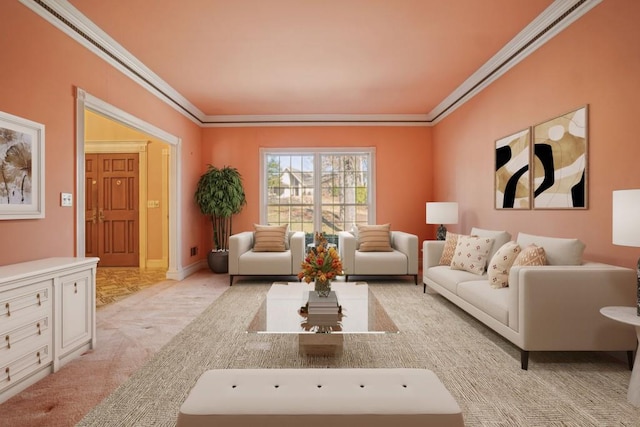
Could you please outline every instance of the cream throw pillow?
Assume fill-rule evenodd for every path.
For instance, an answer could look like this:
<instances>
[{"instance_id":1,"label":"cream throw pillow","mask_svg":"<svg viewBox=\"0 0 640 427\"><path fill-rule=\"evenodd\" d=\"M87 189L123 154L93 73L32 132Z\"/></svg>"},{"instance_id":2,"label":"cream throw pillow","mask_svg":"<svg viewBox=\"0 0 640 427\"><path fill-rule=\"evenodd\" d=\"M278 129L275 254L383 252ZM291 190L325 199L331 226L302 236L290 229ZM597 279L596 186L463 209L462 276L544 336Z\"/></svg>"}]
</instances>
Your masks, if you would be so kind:
<instances>
[{"instance_id":1,"label":"cream throw pillow","mask_svg":"<svg viewBox=\"0 0 640 427\"><path fill-rule=\"evenodd\" d=\"M286 239L288 236L288 224L278 225L262 225L254 224L255 231L254 234L254 242L253 251L258 252L282 252L286 250Z\"/></svg>"},{"instance_id":2,"label":"cream throw pillow","mask_svg":"<svg viewBox=\"0 0 640 427\"><path fill-rule=\"evenodd\" d=\"M438 265L445 265L450 266L454 255L458 239L460 235L458 234L447 232L446 235L444 248Z\"/></svg>"},{"instance_id":3,"label":"cream throw pillow","mask_svg":"<svg viewBox=\"0 0 640 427\"><path fill-rule=\"evenodd\" d=\"M451 269L458 270L464 270L479 275L484 273L488 257L492 247L494 239L486 237L470 236L459 236L454 255L451 264Z\"/></svg>"},{"instance_id":4,"label":"cream throw pillow","mask_svg":"<svg viewBox=\"0 0 640 427\"><path fill-rule=\"evenodd\" d=\"M385 224L383 225L358 225L358 241L359 251L368 252L388 252L393 251L390 241L390 224Z\"/></svg>"},{"instance_id":5,"label":"cream throw pillow","mask_svg":"<svg viewBox=\"0 0 640 427\"><path fill-rule=\"evenodd\" d=\"M508 285L509 272L515 260L522 250L516 242L510 241L500 247L490 261L487 267L489 283L492 288L498 288L507 287Z\"/></svg>"},{"instance_id":6,"label":"cream throw pillow","mask_svg":"<svg viewBox=\"0 0 640 427\"><path fill-rule=\"evenodd\" d=\"M512 266L542 266L546 265L546 257L544 248L536 246L535 244L531 244L522 250L515 260Z\"/></svg>"}]
</instances>

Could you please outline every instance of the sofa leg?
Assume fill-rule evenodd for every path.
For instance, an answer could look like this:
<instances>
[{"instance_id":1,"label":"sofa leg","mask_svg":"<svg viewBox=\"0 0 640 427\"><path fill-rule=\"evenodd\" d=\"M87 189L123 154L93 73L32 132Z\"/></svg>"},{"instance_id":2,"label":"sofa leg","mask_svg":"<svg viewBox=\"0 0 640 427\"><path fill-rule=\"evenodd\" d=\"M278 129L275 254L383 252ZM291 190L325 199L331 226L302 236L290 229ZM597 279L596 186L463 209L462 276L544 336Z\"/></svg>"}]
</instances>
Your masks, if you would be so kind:
<instances>
[{"instance_id":1,"label":"sofa leg","mask_svg":"<svg viewBox=\"0 0 640 427\"><path fill-rule=\"evenodd\" d=\"M529 351L523 350L521 350L521 369L524 370L528 370Z\"/></svg>"},{"instance_id":2,"label":"sofa leg","mask_svg":"<svg viewBox=\"0 0 640 427\"><path fill-rule=\"evenodd\" d=\"M233 275L229 275L230 281L230 286L234 285L233 284L233 280L234 276Z\"/></svg>"},{"instance_id":3,"label":"sofa leg","mask_svg":"<svg viewBox=\"0 0 640 427\"><path fill-rule=\"evenodd\" d=\"M423 293L426 293L426 287L427 287L426 283L423 283Z\"/></svg>"},{"instance_id":4,"label":"sofa leg","mask_svg":"<svg viewBox=\"0 0 640 427\"><path fill-rule=\"evenodd\" d=\"M633 350L629 350L628 352L627 350L627 355L629 370L633 370L634 364L634 352Z\"/></svg>"}]
</instances>

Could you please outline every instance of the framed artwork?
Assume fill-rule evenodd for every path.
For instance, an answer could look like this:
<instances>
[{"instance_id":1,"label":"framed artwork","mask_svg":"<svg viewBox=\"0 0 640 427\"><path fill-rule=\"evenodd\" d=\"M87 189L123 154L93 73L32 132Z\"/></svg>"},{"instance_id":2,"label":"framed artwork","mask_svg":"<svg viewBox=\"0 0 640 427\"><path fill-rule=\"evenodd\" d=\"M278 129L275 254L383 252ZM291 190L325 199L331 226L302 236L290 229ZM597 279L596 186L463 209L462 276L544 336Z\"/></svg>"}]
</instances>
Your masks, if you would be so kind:
<instances>
[{"instance_id":1,"label":"framed artwork","mask_svg":"<svg viewBox=\"0 0 640 427\"><path fill-rule=\"evenodd\" d=\"M588 125L588 106L586 105L575 110L534 126L533 131L532 181L533 189L533 209L587 209L587 171Z\"/></svg>"},{"instance_id":2,"label":"framed artwork","mask_svg":"<svg viewBox=\"0 0 640 427\"><path fill-rule=\"evenodd\" d=\"M529 128L507 136L495 141L495 209L531 209L531 197L530 174L529 170L531 151L531 133Z\"/></svg>"},{"instance_id":3,"label":"framed artwork","mask_svg":"<svg viewBox=\"0 0 640 427\"><path fill-rule=\"evenodd\" d=\"M44 218L44 138L45 130L44 125L6 113L0 111L0 220L27 219Z\"/></svg>"}]
</instances>

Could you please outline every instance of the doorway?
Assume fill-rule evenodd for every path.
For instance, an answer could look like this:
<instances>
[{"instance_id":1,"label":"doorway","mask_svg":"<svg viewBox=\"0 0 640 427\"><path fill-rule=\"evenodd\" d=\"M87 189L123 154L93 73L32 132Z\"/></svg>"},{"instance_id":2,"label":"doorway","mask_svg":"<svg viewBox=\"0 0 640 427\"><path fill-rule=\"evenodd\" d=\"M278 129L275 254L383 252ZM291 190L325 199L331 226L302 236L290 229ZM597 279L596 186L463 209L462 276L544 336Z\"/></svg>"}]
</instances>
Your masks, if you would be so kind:
<instances>
[{"instance_id":1,"label":"doorway","mask_svg":"<svg viewBox=\"0 0 640 427\"><path fill-rule=\"evenodd\" d=\"M167 253L166 258L166 278L176 280L182 280L189 274L183 270L178 254L178 250L181 246L182 238L179 209L181 197L178 191L178 181L181 171L180 161L181 145L180 139L113 106L87 93L80 88L76 88L76 111L77 169L76 192L77 196L76 213L76 254L84 254L87 245L86 226L87 213L85 199L87 183L85 179L85 114L89 112L96 113L125 127L142 133L158 141L163 148L162 153L163 162L162 166L167 178L164 183L164 195L162 200L149 200L141 191L147 187L140 185L139 204L146 209L147 203L162 204L166 209L156 211L164 220L166 224L166 231L155 237L166 240ZM146 259L146 254L143 254L145 245L140 245L140 259ZM141 215L140 229L147 229L141 221L146 221L146 215ZM140 170L140 181L147 175Z\"/></svg>"}]
</instances>

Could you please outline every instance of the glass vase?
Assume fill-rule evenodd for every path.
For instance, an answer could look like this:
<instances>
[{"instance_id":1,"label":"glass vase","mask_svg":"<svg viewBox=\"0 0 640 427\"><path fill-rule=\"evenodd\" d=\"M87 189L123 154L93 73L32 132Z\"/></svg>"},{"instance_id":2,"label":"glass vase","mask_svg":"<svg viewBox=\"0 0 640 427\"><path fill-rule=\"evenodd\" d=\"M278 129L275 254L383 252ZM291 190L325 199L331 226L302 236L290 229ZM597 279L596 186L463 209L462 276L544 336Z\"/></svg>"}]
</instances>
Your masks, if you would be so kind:
<instances>
[{"instance_id":1,"label":"glass vase","mask_svg":"<svg viewBox=\"0 0 640 427\"><path fill-rule=\"evenodd\" d=\"M331 291L331 282L330 280L326 280L322 281L323 280L316 279L315 281L315 285L314 289L319 297L328 297Z\"/></svg>"}]
</instances>

